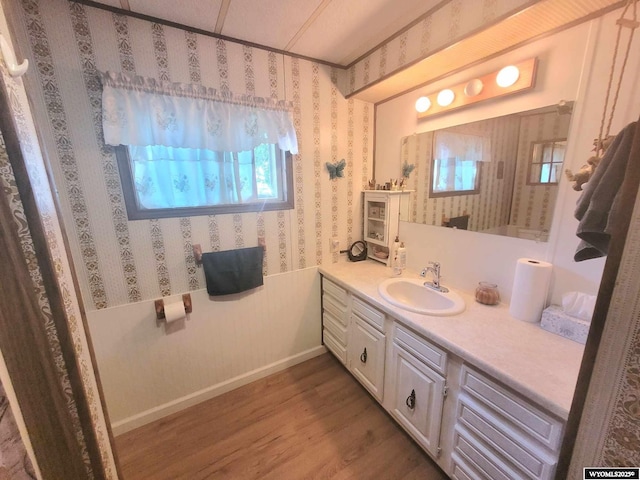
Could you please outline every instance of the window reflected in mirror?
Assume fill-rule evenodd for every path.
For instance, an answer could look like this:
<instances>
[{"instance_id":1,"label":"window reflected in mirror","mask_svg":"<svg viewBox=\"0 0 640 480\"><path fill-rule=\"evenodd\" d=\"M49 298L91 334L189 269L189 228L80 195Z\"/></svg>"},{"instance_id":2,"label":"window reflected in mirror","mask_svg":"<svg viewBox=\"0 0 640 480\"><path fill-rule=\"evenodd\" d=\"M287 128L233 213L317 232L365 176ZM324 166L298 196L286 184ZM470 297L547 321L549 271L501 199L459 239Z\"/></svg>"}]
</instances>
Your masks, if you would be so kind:
<instances>
[{"instance_id":1,"label":"window reflected in mirror","mask_svg":"<svg viewBox=\"0 0 640 480\"><path fill-rule=\"evenodd\" d=\"M566 149L566 139L561 139L557 140L550 140L532 143L531 154L531 160L529 174L529 185L550 184L557 184L560 178Z\"/></svg>"},{"instance_id":2,"label":"window reflected in mirror","mask_svg":"<svg viewBox=\"0 0 640 480\"><path fill-rule=\"evenodd\" d=\"M455 132L441 131L434 134L433 147L432 179L429 192L431 197L475 194L479 193L480 178L480 168L481 162L491 162L491 138L483 135Z\"/></svg>"},{"instance_id":3,"label":"window reflected in mirror","mask_svg":"<svg viewBox=\"0 0 640 480\"><path fill-rule=\"evenodd\" d=\"M462 158L434 158L433 163L433 180L430 193L431 197L440 196L472 194L478 193L479 166L479 162Z\"/></svg>"}]
</instances>

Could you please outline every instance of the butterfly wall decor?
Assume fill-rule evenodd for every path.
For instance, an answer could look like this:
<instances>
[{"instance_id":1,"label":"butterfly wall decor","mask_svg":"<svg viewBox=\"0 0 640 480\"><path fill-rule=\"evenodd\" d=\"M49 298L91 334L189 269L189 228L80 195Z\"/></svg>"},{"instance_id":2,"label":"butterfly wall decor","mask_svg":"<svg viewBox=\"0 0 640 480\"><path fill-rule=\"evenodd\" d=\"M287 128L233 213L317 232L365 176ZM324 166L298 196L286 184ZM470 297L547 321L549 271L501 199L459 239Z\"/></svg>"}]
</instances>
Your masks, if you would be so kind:
<instances>
[{"instance_id":1,"label":"butterfly wall decor","mask_svg":"<svg viewBox=\"0 0 640 480\"><path fill-rule=\"evenodd\" d=\"M330 181L331 180L338 178L344 177L344 169L346 165L345 158L333 164L326 162L326 167L329 172Z\"/></svg>"}]
</instances>

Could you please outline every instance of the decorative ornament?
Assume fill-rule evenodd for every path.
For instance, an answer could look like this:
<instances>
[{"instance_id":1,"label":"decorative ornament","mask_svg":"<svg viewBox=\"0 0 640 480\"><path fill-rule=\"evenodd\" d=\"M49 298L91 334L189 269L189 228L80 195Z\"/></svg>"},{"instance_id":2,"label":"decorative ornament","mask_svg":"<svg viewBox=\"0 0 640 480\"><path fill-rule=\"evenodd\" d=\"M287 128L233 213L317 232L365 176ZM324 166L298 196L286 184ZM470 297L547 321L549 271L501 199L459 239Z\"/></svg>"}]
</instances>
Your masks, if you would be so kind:
<instances>
[{"instance_id":1,"label":"decorative ornament","mask_svg":"<svg viewBox=\"0 0 640 480\"><path fill-rule=\"evenodd\" d=\"M345 158L333 164L326 162L326 167L329 172L330 180L344 177L344 169L346 165Z\"/></svg>"},{"instance_id":2,"label":"decorative ornament","mask_svg":"<svg viewBox=\"0 0 640 480\"><path fill-rule=\"evenodd\" d=\"M635 31L640 25L637 16L637 0L627 0L624 8L620 17L616 22L618 28L615 46L613 53L608 85L598 138L594 140L594 148L595 154L588 159L586 164L581 167L579 171L574 174L570 169L565 169L565 174L569 180L574 182L573 189L577 191L583 190L583 184L589 181L608 147L615 137L609 134L622 82L630 52ZM605 129L605 125L610 98L614 87L614 77L622 32L625 27L630 30L627 43L614 92L608 121ZM625 18L631 6L633 7L631 12L632 18Z\"/></svg>"},{"instance_id":3,"label":"decorative ornament","mask_svg":"<svg viewBox=\"0 0 640 480\"><path fill-rule=\"evenodd\" d=\"M405 160L405 162L402 166L402 177L406 178L410 178L409 177L411 173L415 168L415 164L408 164Z\"/></svg>"}]
</instances>

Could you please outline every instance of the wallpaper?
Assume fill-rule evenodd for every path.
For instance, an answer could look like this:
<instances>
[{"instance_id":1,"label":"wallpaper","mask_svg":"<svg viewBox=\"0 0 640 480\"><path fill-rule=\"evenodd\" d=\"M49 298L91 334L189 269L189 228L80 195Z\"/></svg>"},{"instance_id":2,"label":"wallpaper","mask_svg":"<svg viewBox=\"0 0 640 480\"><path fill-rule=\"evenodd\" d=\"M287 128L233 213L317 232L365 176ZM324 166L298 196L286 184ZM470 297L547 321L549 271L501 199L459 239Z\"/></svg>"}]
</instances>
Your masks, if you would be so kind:
<instances>
[{"instance_id":1,"label":"wallpaper","mask_svg":"<svg viewBox=\"0 0 640 480\"><path fill-rule=\"evenodd\" d=\"M34 67L35 110L42 121L43 141L48 152L85 304L89 311L204 288L204 274L195 264L191 245L200 243L204 252L255 246L262 235L266 240L264 271L268 276L337 260L338 254L330 251L330 237L339 238L341 250L361 236L361 190L370 169L374 107L358 100L345 100L336 87L338 71L320 64L116 14L64 0L22 0L20 13L22 32L27 41ZM294 102L292 114L299 141L299 154L294 156L293 172L295 205L294 210L133 221L127 220L114 151L104 145L101 128L101 88L97 72L111 70L171 81L200 84L236 94L249 94ZM345 177L331 181L325 165L346 159Z\"/></svg>"},{"instance_id":2,"label":"wallpaper","mask_svg":"<svg viewBox=\"0 0 640 480\"><path fill-rule=\"evenodd\" d=\"M392 74L452 44L484 26L488 25L507 14L521 10L530 1L524 0L477 0L473 1L455 0L443 0L433 9L418 19L410 28L383 44L350 67L347 73L346 96Z\"/></svg>"}]
</instances>

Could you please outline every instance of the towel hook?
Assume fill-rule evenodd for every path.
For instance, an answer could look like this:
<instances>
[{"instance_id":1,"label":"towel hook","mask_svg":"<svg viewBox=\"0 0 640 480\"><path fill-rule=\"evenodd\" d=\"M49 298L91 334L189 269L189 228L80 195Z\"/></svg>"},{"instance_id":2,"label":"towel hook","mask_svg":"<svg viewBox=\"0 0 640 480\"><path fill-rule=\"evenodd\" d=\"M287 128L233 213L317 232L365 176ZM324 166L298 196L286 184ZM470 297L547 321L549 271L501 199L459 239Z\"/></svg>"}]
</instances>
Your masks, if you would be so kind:
<instances>
[{"instance_id":1,"label":"towel hook","mask_svg":"<svg viewBox=\"0 0 640 480\"><path fill-rule=\"evenodd\" d=\"M9 73L14 78L22 76L27 71L29 64L28 60L26 59L20 64L18 64L13 50L8 43L2 34L0 34L0 49L4 62Z\"/></svg>"}]
</instances>

